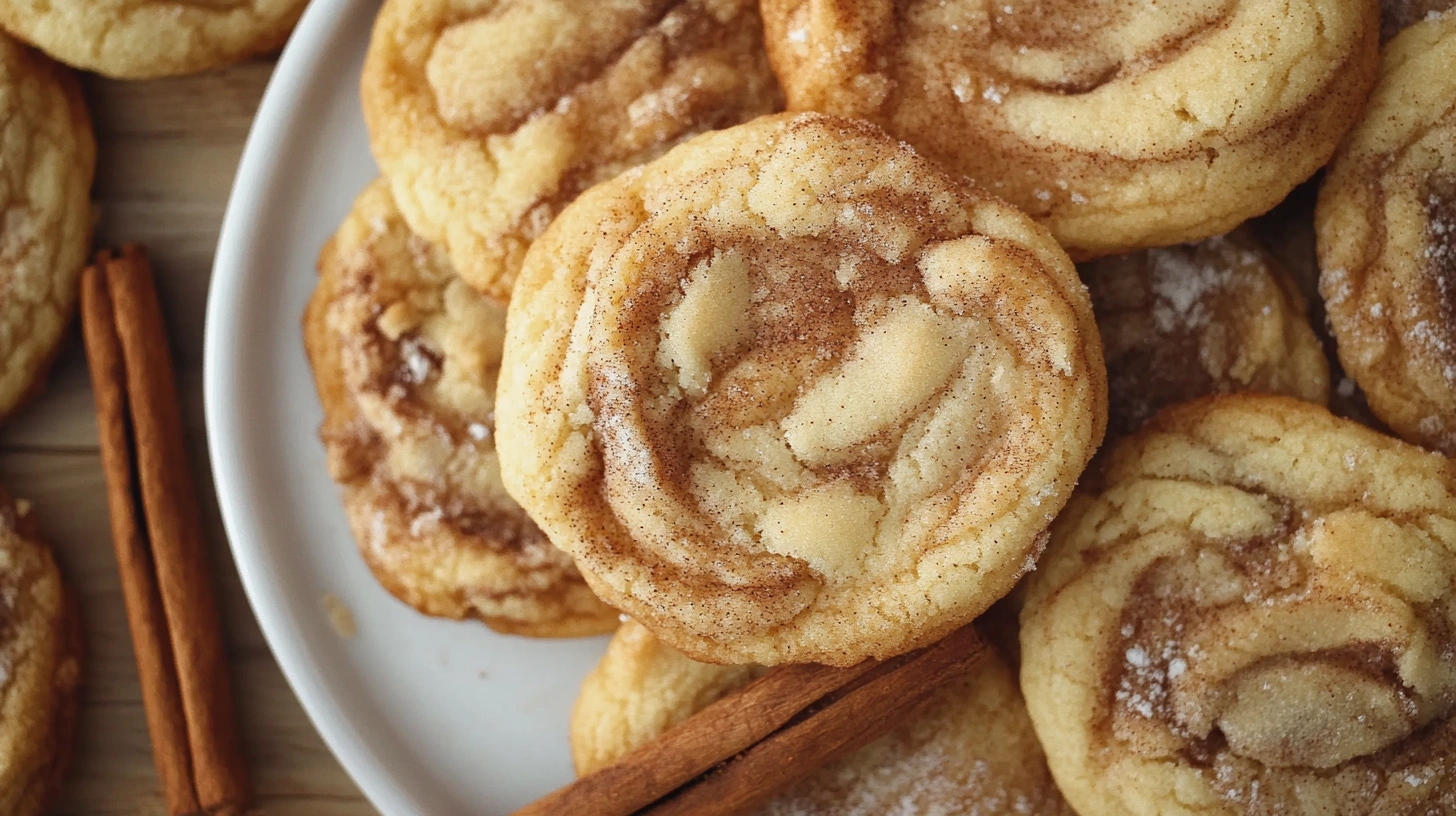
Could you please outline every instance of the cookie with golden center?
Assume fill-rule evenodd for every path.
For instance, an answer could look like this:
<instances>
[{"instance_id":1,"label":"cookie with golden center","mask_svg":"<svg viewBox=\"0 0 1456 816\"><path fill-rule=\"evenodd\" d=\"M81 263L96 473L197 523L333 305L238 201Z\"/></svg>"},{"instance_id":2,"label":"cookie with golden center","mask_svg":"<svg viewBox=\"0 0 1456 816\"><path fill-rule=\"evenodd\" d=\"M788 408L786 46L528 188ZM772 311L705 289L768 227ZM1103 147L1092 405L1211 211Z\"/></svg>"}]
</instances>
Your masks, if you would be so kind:
<instances>
[{"instance_id":1,"label":"cookie with golden center","mask_svg":"<svg viewBox=\"0 0 1456 816\"><path fill-rule=\"evenodd\" d=\"M823 767L755 812L767 816L882 816L888 814L939 814L943 816L994 816L1016 814L1074 816L1053 784L1012 673L1000 658L990 653L969 675L946 682L905 722L866 747ZM657 640L642 625L629 621L617 631L600 663L585 680L570 723L572 750L578 772L583 775L609 764L764 672L758 667L700 664Z\"/></svg>"},{"instance_id":2,"label":"cookie with golden center","mask_svg":"<svg viewBox=\"0 0 1456 816\"><path fill-rule=\"evenodd\" d=\"M67 65L119 79L145 79L193 73L226 65L282 47L308 0L58 0L0 0L0 26Z\"/></svg>"},{"instance_id":3,"label":"cookie with golden center","mask_svg":"<svg viewBox=\"0 0 1456 816\"><path fill-rule=\"evenodd\" d=\"M5 215L0 231L0 383L0 418L12 412L22 401L39 390L45 373L56 353L75 306L80 274L88 253L93 219L89 196L95 160L95 145L89 116L77 80L71 72L5 35L0 33L0 109L5 125L0 144L0 209Z\"/></svg>"},{"instance_id":4,"label":"cookie with golden center","mask_svg":"<svg viewBox=\"0 0 1456 816\"><path fill-rule=\"evenodd\" d=\"M945 172L868 123L814 114L772 116L695 139L650 164L596 187L571 204L531 249L511 303L498 406L504 484L557 545L571 553L598 594L695 659L718 663L816 662L846 665L928 644L981 613L1036 560L1044 531L1100 441L1105 426L1105 374L1090 304L1069 260L1046 231L1015 209Z\"/></svg>"},{"instance_id":5,"label":"cookie with golden center","mask_svg":"<svg viewBox=\"0 0 1456 816\"><path fill-rule=\"evenodd\" d=\"M1285 813L1412 816L1456 812L1456 535L1456 463L1332 415L1322 407L1285 397L1239 393L1170 408L1114 449L1102 491L1075 497L1057 521L1048 551L1030 582L1022 622L1022 690L1058 786L1081 816L1205 816Z\"/></svg>"},{"instance_id":6,"label":"cookie with golden center","mask_svg":"<svg viewBox=\"0 0 1456 816\"><path fill-rule=\"evenodd\" d=\"M80 623L74 604L48 546L41 540L27 503L0 491L0 780L0 812L14 816L39 816L58 794L73 742L77 709L81 651Z\"/></svg>"},{"instance_id":7,"label":"cookie with golden center","mask_svg":"<svg viewBox=\"0 0 1456 816\"><path fill-rule=\"evenodd\" d=\"M948 167L976 180L1045 224L1077 260L1213 237L1271 208L1326 161L1357 114L1373 79L1377 57L1378 9L1375 0L1226 0L1150 4L1105 0L866 0L763 0L767 48L792 110L812 110L868 118Z\"/></svg>"},{"instance_id":8,"label":"cookie with golden center","mask_svg":"<svg viewBox=\"0 0 1456 816\"><path fill-rule=\"evenodd\" d=\"M1109 440L1130 434L1164 407L1211 394L1247 390L1285 394L1324 405L1328 398L1329 372L1324 352L1306 316L1303 299L1280 264L1246 229L1193 244L1147 250L1085 264L1079 271L1089 290L1104 346L1109 388Z\"/></svg>"},{"instance_id":9,"label":"cookie with golden center","mask_svg":"<svg viewBox=\"0 0 1456 816\"><path fill-rule=\"evenodd\" d=\"M328 453L330 475L343 486L345 509L363 557L380 583L398 598L430 616L479 619L496 631L536 636L573 636L610 632L618 616L590 592L568 556L556 549L502 489L494 441L494 390L504 332L505 310L459 281L440 249L409 233L382 179L366 189L319 259L321 279L304 316L305 341L325 415L320 434Z\"/></svg>"},{"instance_id":10,"label":"cookie with golden center","mask_svg":"<svg viewBox=\"0 0 1456 816\"><path fill-rule=\"evenodd\" d=\"M527 247L564 205L589 186L656 156L695 133L733 125L782 108L782 97L763 52L761 22L752 0L386 0L376 22L362 79L363 104L373 151L411 227L422 236L445 247L461 276L481 291L506 300Z\"/></svg>"},{"instance_id":11,"label":"cookie with golden center","mask_svg":"<svg viewBox=\"0 0 1456 816\"><path fill-rule=\"evenodd\" d=\"M1321 288L1342 366L1364 391L1374 414L1404 439L1456 455L1456 70L1456 11L1413 25L1389 43L1382 59L1381 76L1362 120L1336 157L1320 190L1316 219Z\"/></svg>"}]
</instances>

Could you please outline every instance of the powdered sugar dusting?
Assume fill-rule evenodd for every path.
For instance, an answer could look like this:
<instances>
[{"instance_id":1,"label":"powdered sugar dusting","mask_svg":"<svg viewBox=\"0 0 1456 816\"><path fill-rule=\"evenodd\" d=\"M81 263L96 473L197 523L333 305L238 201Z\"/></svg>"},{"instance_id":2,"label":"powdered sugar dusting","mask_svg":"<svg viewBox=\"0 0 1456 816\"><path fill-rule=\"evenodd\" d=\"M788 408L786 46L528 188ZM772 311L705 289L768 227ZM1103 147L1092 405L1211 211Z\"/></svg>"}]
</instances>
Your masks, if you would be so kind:
<instances>
[{"instance_id":1,"label":"powdered sugar dusting","mask_svg":"<svg viewBox=\"0 0 1456 816\"><path fill-rule=\"evenodd\" d=\"M1196 329L1206 325L1212 316L1205 300L1217 289L1228 286L1234 274L1230 268L1196 262L1176 249L1154 250L1149 253L1151 288L1159 300L1154 309L1154 317L1161 331L1168 332L1180 327Z\"/></svg>"}]
</instances>

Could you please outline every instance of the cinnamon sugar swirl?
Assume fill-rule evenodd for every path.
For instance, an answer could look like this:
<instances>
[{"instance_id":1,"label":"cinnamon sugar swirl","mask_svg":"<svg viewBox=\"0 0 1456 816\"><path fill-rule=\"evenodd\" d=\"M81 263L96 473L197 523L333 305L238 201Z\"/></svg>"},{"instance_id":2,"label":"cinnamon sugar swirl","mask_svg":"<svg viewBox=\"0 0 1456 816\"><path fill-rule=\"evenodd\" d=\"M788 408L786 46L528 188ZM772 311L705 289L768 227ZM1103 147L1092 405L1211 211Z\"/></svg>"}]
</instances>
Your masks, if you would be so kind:
<instances>
[{"instance_id":1,"label":"cinnamon sugar swirl","mask_svg":"<svg viewBox=\"0 0 1456 816\"><path fill-rule=\"evenodd\" d=\"M1456 68L1456 12L1447 12L1410 27L1388 44L1383 58L1380 78L1363 118L1337 156L1320 191L1316 221L1322 293L1343 366L1364 391L1374 414L1404 439L1456 455Z\"/></svg>"},{"instance_id":2,"label":"cinnamon sugar swirl","mask_svg":"<svg viewBox=\"0 0 1456 816\"><path fill-rule=\"evenodd\" d=\"M969 675L949 681L900 726L863 748L824 767L756 811L761 816L883 816L887 814L941 814L945 816L1074 816L1053 784L1011 670L995 654L989 654ZM600 663L585 681L571 720L572 749L578 772L584 775L609 764L762 673L761 668L699 664L657 640L642 625L628 621L617 631Z\"/></svg>"},{"instance_id":3,"label":"cinnamon sugar swirl","mask_svg":"<svg viewBox=\"0 0 1456 816\"><path fill-rule=\"evenodd\" d=\"M1303 297L1280 263L1244 229L1198 243L1143 251L1083 265L1080 271L1089 288L1104 345L1109 387L1109 439L1128 435L1164 407L1210 394L1249 390L1285 394L1321 404L1326 402L1329 389L1328 361L1306 316Z\"/></svg>"},{"instance_id":4,"label":"cinnamon sugar swirl","mask_svg":"<svg viewBox=\"0 0 1456 816\"><path fill-rule=\"evenodd\" d=\"M598 186L573 203L531 249L512 301L498 406L505 485L607 600L695 659L721 663L817 662L844 665L925 645L978 615L1035 562L1045 530L1098 444L1105 425L1105 374L1089 300L1066 255L1044 230L1021 213L956 179L867 123L814 114L772 116L695 139L651 164Z\"/></svg>"},{"instance_id":5,"label":"cinnamon sugar swirl","mask_svg":"<svg viewBox=\"0 0 1456 816\"><path fill-rule=\"evenodd\" d=\"M1222 233L1269 209L1324 164L1355 117L1374 77L1379 23L1376 0L1212 0L1155 4L1058 0L863 0L763 0L768 51L792 109L866 117L1039 219L1078 260L1191 241Z\"/></svg>"},{"instance_id":6,"label":"cinnamon sugar swirl","mask_svg":"<svg viewBox=\"0 0 1456 816\"><path fill-rule=\"evenodd\" d=\"M478 619L500 632L539 636L574 636L612 631L618 616L591 593L568 557L556 549L502 489L494 440L494 390L504 332L504 309L471 290L455 276L442 251L410 233L394 204L387 185L380 180L366 189L319 259L321 278L304 317L305 341L326 416L320 434L328 453L330 474L343 486L346 513L364 559L382 585L400 599L428 615Z\"/></svg>"},{"instance_id":7,"label":"cinnamon sugar swirl","mask_svg":"<svg viewBox=\"0 0 1456 816\"><path fill-rule=\"evenodd\" d=\"M1113 450L1104 488L1096 495L1075 497L1057 522L1048 554L1031 580L1022 617L1022 690L1057 784L1081 816L1298 814L1419 816L1456 811L1456 507L1456 464L1289 397L1242 394L1212 398L1167 410Z\"/></svg>"},{"instance_id":8,"label":"cinnamon sugar swirl","mask_svg":"<svg viewBox=\"0 0 1456 816\"><path fill-rule=\"evenodd\" d=\"M373 151L412 230L444 247L462 277L482 292L505 299L528 244L567 202L591 185L656 156L695 133L736 124L782 108L782 97L763 52L761 23L753 0L387 0L378 14L360 88Z\"/></svg>"}]
</instances>

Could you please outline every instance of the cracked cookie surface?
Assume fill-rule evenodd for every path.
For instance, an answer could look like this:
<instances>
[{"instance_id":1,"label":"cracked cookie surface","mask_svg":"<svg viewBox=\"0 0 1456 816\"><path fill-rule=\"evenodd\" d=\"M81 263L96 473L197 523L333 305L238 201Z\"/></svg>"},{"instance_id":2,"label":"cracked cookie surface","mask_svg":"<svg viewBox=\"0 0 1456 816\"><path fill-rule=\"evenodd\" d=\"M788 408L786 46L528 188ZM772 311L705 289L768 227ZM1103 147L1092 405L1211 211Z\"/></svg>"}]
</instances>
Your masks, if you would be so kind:
<instances>
[{"instance_id":1,"label":"cracked cookie surface","mask_svg":"<svg viewBox=\"0 0 1456 816\"><path fill-rule=\"evenodd\" d=\"M1271 208L1325 163L1356 116L1375 75L1379 21L1376 0L1212 0L1148 4L1118 0L861 0L764 0L766 43L790 108L868 118L953 170L976 180L1046 225L1074 258L1081 260L1219 235Z\"/></svg>"},{"instance_id":2,"label":"cracked cookie surface","mask_svg":"<svg viewBox=\"0 0 1456 816\"><path fill-rule=\"evenodd\" d=\"M305 339L326 418L319 433L328 451L330 474L343 488L345 509L363 557L381 584L397 597L430 616L478 619L501 632L539 636L576 636L612 631L618 615L591 594L568 556L556 549L501 487L494 437L495 380L504 334L505 309L478 294L457 278L441 250L410 233L395 207L386 183L378 180L365 190L320 258L320 282L305 315Z\"/></svg>"},{"instance_id":3,"label":"cracked cookie surface","mask_svg":"<svg viewBox=\"0 0 1456 816\"><path fill-rule=\"evenodd\" d=\"M1075 497L1056 521L1049 550L1030 581L1021 620L1022 690L1057 784L1082 816L1188 816L1289 814L1424 816L1456 809L1456 522L1456 466L1444 458L1287 397L1242 394L1204 399L1168 410L1113 449L1101 491Z\"/></svg>"},{"instance_id":4,"label":"cracked cookie surface","mask_svg":"<svg viewBox=\"0 0 1456 816\"><path fill-rule=\"evenodd\" d=\"M80 622L50 549L40 538L26 502L16 501L0 490L0 776L0 812L17 816L39 816L59 792L60 778L69 759L74 730L80 679Z\"/></svg>"},{"instance_id":5,"label":"cracked cookie surface","mask_svg":"<svg viewBox=\"0 0 1456 816\"><path fill-rule=\"evenodd\" d=\"M484 293L505 300L528 246L563 206L586 188L655 157L696 133L733 125L782 108L782 95L767 64L756 3L748 0L387 0L376 21L361 88L372 148L408 222L417 233L445 248L462 277Z\"/></svg>"},{"instance_id":6,"label":"cracked cookie surface","mask_svg":"<svg viewBox=\"0 0 1456 816\"><path fill-rule=\"evenodd\" d=\"M68 65L116 78L143 79L185 74L220 67L282 46L307 3L303 0L0 0L0 26Z\"/></svg>"},{"instance_id":7,"label":"cracked cookie surface","mask_svg":"<svg viewBox=\"0 0 1456 816\"><path fill-rule=\"evenodd\" d=\"M868 123L813 114L771 116L701 137L582 195L532 247L511 303L498 409L505 485L606 599L697 660L771 665L807 661L845 665L927 644L980 614L1035 562L1046 528L1100 441L1106 421L1105 368L1087 294L1064 252L1031 219L940 169Z\"/></svg>"},{"instance_id":8,"label":"cracked cookie surface","mask_svg":"<svg viewBox=\"0 0 1456 816\"><path fill-rule=\"evenodd\" d=\"M39 389L45 372L57 350L75 307L80 273L88 255L92 224L90 193L96 150L89 117L75 75L26 46L0 33L0 179L0 319L0 418Z\"/></svg>"},{"instance_id":9,"label":"cracked cookie surface","mask_svg":"<svg viewBox=\"0 0 1456 816\"><path fill-rule=\"evenodd\" d=\"M1456 11L1447 11L1409 27L1389 43L1382 58L1381 75L1363 117L1337 155L1321 187L1315 214L1322 295L1342 366L1365 393L1371 411L1403 439L1456 455L1456 70Z\"/></svg>"}]
</instances>

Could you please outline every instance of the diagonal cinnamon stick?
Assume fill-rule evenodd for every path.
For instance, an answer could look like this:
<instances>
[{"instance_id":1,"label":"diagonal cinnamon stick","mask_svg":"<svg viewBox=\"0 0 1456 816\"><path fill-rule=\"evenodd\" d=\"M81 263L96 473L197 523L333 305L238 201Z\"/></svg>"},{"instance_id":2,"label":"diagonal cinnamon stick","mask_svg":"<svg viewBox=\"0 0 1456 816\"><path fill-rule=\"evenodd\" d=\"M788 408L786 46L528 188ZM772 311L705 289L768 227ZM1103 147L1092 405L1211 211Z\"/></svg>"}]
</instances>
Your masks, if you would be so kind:
<instances>
[{"instance_id":1,"label":"diagonal cinnamon stick","mask_svg":"<svg viewBox=\"0 0 1456 816\"><path fill-rule=\"evenodd\" d=\"M784 666L709 706L611 766L588 775L518 810L514 816L543 816L547 814L590 813L596 816L675 816L679 814L710 816L740 813L761 804L814 772L817 768L864 745L889 730L945 681L968 671L983 657L985 647L969 624L934 645L884 661L869 661L844 669L813 665Z\"/></svg>"},{"instance_id":2,"label":"diagonal cinnamon stick","mask_svg":"<svg viewBox=\"0 0 1456 816\"><path fill-rule=\"evenodd\" d=\"M143 680L158 769L171 813L240 814L250 801L249 789L238 742L213 583L207 569L200 518L193 491L172 367L148 259L140 246L126 245L117 256L104 252L83 275L83 320L96 394L109 498L124 590ZM183 733L177 734L177 713L180 709Z\"/></svg>"}]
</instances>

